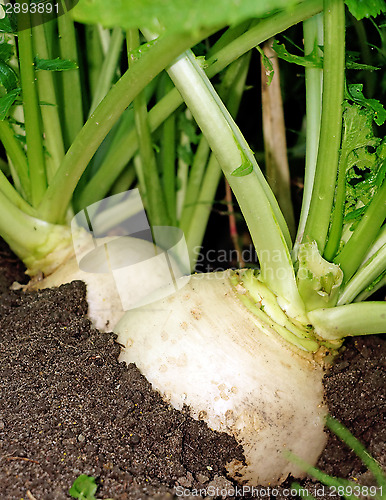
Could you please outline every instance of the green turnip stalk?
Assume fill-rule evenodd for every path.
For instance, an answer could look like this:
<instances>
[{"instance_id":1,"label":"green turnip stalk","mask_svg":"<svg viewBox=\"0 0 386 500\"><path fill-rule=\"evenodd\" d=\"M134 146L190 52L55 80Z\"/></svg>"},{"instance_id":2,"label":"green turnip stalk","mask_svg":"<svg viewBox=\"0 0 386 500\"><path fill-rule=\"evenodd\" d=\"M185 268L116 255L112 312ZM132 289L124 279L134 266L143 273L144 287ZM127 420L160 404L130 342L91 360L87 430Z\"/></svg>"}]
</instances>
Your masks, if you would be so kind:
<instances>
[{"instance_id":1,"label":"green turnip stalk","mask_svg":"<svg viewBox=\"0 0 386 500\"><path fill-rule=\"evenodd\" d=\"M331 179L335 180L338 169L338 160L341 137L342 119L342 113L341 108L343 100L344 77L345 39L345 14L343 1L332 0L332 2L324 1L324 42L323 77L323 103L321 119L321 126L316 170L311 201L302 241L316 241L322 255L326 244L331 211L333 204L335 184Z\"/></svg>"},{"instance_id":2,"label":"green turnip stalk","mask_svg":"<svg viewBox=\"0 0 386 500\"><path fill-rule=\"evenodd\" d=\"M58 168L64 156L64 146L56 93L54 79L52 72L46 71L39 71L37 74L38 92L39 100L47 105L41 107L41 118L45 137L45 143L50 155L45 155L47 182L51 180ZM44 25L39 25L34 28L34 47L38 57L42 59L50 59L49 49L44 31Z\"/></svg>"},{"instance_id":3,"label":"green turnip stalk","mask_svg":"<svg viewBox=\"0 0 386 500\"><path fill-rule=\"evenodd\" d=\"M20 77L23 90L23 98L27 147L28 167L32 174L30 176L31 201L34 208L38 206L43 198L47 183L46 179L45 158L43 152L42 134L41 127L40 112L38 104L38 98L33 58L32 36L31 29L27 29L20 32L19 37L19 47Z\"/></svg>"},{"instance_id":4,"label":"green turnip stalk","mask_svg":"<svg viewBox=\"0 0 386 500\"><path fill-rule=\"evenodd\" d=\"M110 88L117 68L117 63L121 52L124 36L122 30L118 27L113 30L110 38L108 50L101 68L99 78L95 90L89 112L89 116L94 111L96 107L105 96Z\"/></svg>"},{"instance_id":5,"label":"green turnip stalk","mask_svg":"<svg viewBox=\"0 0 386 500\"><path fill-rule=\"evenodd\" d=\"M208 58L206 72L209 78L213 77L242 55L267 39L285 30L291 26L321 11L322 7L322 0L310 0L295 7L289 11L280 12L252 27L239 37L231 41ZM85 187L80 196L80 206L86 206L106 196L112 184L113 179L117 177L138 149L136 130L132 130L116 147L111 156L110 161L105 163ZM149 111L149 125L153 133L164 121L173 112L182 104L183 99L175 87Z\"/></svg>"},{"instance_id":6,"label":"green turnip stalk","mask_svg":"<svg viewBox=\"0 0 386 500\"><path fill-rule=\"evenodd\" d=\"M306 94L307 118L306 125L307 129L306 136L306 150L304 184L302 203L302 208L298 225L297 235L294 247L294 257L297 256L298 247L302 240L305 226L309 210L314 182L319 142L321 112L322 100L322 79L323 73L322 68L310 67L305 67ZM304 40L304 51L305 55L311 54L316 47L323 44L323 18L321 13L308 19L303 22Z\"/></svg>"}]
</instances>

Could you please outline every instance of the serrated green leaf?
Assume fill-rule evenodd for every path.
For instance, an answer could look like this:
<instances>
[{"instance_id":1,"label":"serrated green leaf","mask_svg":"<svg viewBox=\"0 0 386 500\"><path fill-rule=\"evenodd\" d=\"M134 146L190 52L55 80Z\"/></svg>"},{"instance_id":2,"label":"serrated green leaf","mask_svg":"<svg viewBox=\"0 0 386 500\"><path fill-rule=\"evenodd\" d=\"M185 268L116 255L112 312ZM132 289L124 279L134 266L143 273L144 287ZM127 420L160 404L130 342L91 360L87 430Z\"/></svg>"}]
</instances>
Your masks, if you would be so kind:
<instances>
[{"instance_id":1,"label":"serrated green leaf","mask_svg":"<svg viewBox=\"0 0 386 500\"><path fill-rule=\"evenodd\" d=\"M279 57L287 62L296 64L304 67L323 68L323 58L320 54L320 50L322 47L315 46L312 52L306 56L299 56L291 53L287 50L285 45L280 43L275 40L273 46L273 48ZM377 67L365 64L359 63L355 60L356 58L354 53L348 53L345 64L347 69L374 71L379 69Z\"/></svg>"},{"instance_id":2,"label":"serrated green leaf","mask_svg":"<svg viewBox=\"0 0 386 500\"><path fill-rule=\"evenodd\" d=\"M253 172L253 166L251 162L247 161L241 165L233 171L232 171L231 175L236 177L240 177L248 175Z\"/></svg>"},{"instance_id":3,"label":"serrated green leaf","mask_svg":"<svg viewBox=\"0 0 386 500\"><path fill-rule=\"evenodd\" d=\"M22 88L17 88L13 90L12 90L2 97L0 99L0 120L3 121L7 116L10 109L14 103L20 93L21 89Z\"/></svg>"},{"instance_id":4,"label":"serrated green leaf","mask_svg":"<svg viewBox=\"0 0 386 500\"><path fill-rule=\"evenodd\" d=\"M95 494L97 490L97 486L94 477L82 474L75 480L72 486L69 490L69 494L74 498L85 500L95 500Z\"/></svg>"},{"instance_id":5,"label":"serrated green leaf","mask_svg":"<svg viewBox=\"0 0 386 500\"><path fill-rule=\"evenodd\" d=\"M276 53L278 57L290 63L294 63L305 67L322 68L323 65L321 56L319 54L319 48L316 44L312 52L306 56L299 56L289 53L284 44L280 44L277 40L274 40L273 49Z\"/></svg>"},{"instance_id":6,"label":"serrated green leaf","mask_svg":"<svg viewBox=\"0 0 386 500\"><path fill-rule=\"evenodd\" d=\"M0 61L0 85L2 86L8 91L12 90L16 88L18 83L18 78L15 72L9 65L2 61Z\"/></svg>"},{"instance_id":7,"label":"serrated green leaf","mask_svg":"<svg viewBox=\"0 0 386 500\"><path fill-rule=\"evenodd\" d=\"M12 56L14 52L14 47L11 45L5 42L1 42L3 43L0 43L0 61L2 61L6 63Z\"/></svg>"},{"instance_id":8,"label":"serrated green leaf","mask_svg":"<svg viewBox=\"0 0 386 500\"><path fill-rule=\"evenodd\" d=\"M339 167L346 170L346 197L344 215L344 222L354 222L353 229L360 220L367 206L374 196L382 182L379 177L383 170L382 164L386 155L386 149L380 139L374 136L373 125L374 113L372 108L355 103L350 105L346 100L344 105L343 122L342 152Z\"/></svg>"},{"instance_id":9,"label":"serrated green leaf","mask_svg":"<svg viewBox=\"0 0 386 500\"><path fill-rule=\"evenodd\" d=\"M356 102L372 111L373 115L373 119L378 126L382 125L386 120L386 111L383 106L378 100L374 99L367 99L363 94L363 84L353 84L348 86L348 96Z\"/></svg>"},{"instance_id":10,"label":"serrated green leaf","mask_svg":"<svg viewBox=\"0 0 386 500\"><path fill-rule=\"evenodd\" d=\"M72 61L59 58L53 59L42 59L38 57L35 57L34 62L36 71L37 70L60 71L72 70L78 68L78 65Z\"/></svg>"},{"instance_id":11,"label":"serrated green leaf","mask_svg":"<svg viewBox=\"0 0 386 500\"><path fill-rule=\"evenodd\" d=\"M360 56L359 52L353 51L347 51L346 54L346 68L351 69L357 70L374 71L379 70L379 68L378 67L358 62L358 60Z\"/></svg>"},{"instance_id":12,"label":"serrated green leaf","mask_svg":"<svg viewBox=\"0 0 386 500\"><path fill-rule=\"evenodd\" d=\"M352 15L358 20L359 20L365 17L375 17L381 13L386 11L386 5L384 0L345 0L345 2Z\"/></svg>"},{"instance_id":13,"label":"serrated green leaf","mask_svg":"<svg viewBox=\"0 0 386 500\"><path fill-rule=\"evenodd\" d=\"M160 25L173 32L191 32L203 28L218 27L238 23L252 17L265 17L278 10L290 9L303 0L268 0L264 1L248 0L197 0L118 0L109 3L107 8L105 0L80 0L76 7L71 11L74 18L78 21L86 23L100 23L106 27L120 26L125 29L142 27L152 30L159 31Z\"/></svg>"},{"instance_id":14,"label":"serrated green leaf","mask_svg":"<svg viewBox=\"0 0 386 500\"><path fill-rule=\"evenodd\" d=\"M373 66L369 65L360 63L358 63L354 61L347 60L346 63L346 68L349 69L357 70L374 71L378 70L380 68Z\"/></svg>"}]
</instances>

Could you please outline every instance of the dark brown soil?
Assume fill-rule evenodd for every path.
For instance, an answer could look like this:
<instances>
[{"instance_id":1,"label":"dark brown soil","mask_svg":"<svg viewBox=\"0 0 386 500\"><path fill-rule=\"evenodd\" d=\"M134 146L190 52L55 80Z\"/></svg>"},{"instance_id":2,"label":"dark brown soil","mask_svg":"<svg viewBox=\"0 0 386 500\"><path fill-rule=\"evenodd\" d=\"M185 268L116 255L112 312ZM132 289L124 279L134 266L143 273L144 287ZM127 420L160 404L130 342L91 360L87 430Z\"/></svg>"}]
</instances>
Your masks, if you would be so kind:
<instances>
[{"instance_id":1,"label":"dark brown soil","mask_svg":"<svg viewBox=\"0 0 386 500\"><path fill-rule=\"evenodd\" d=\"M118 363L119 347L112 334L103 334L92 328L86 316L85 285L77 282L56 289L30 293L7 290L12 281L23 281L23 270L17 260L2 246L0 259L0 500L58 500L71 498L67 491L80 474L95 476L98 486L97 498L131 499L214 498L239 498L294 498L283 488L291 486L291 478L278 490L257 489L252 494L236 495L235 485L224 476L224 463L235 457L242 459L242 452L229 436L213 432L202 423L191 419L188 411L177 412L165 404L135 367ZM384 337L365 337L347 341L345 350L324 381L331 414L347 425L382 465L386 467L386 343ZM373 481L359 460L335 436L330 436L328 444L317 465L327 473L347 478L356 478L365 485ZM307 480L302 482L319 498L334 498L329 490Z\"/></svg>"}]
</instances>

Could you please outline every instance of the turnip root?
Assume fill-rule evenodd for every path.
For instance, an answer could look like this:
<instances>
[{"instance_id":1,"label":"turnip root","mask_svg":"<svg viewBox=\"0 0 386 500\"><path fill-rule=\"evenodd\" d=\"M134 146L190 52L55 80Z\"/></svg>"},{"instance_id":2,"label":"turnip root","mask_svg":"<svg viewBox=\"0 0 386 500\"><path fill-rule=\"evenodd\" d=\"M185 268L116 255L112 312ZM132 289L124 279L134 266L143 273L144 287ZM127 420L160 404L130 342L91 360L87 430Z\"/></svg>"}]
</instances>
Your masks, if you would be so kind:
<instances>
[{"instance_id":1,"label":"turnip root","mask_svg":"<svg viewBox=\"0 0 386 500\"><path fill-rule=\"evenodd\" d=\"M232 271L216 273L191 276L190 283L170 297L131 311L124 316L115 329L119 342L125 346L119 359L128 363L134 362L152 384L173 407L180 409L186 404L194 418L204 420L210 428L231 434L244 449L245 463L234 461L226 466L230 476L243 483L254 485L280 484L290 473L296 477L303 476L302 471L287 459L285 452L289 450L313 465L325 446L324 419L327 409L323 402L323 368L316 355L302 350L284 340L277 332L281 328L266 315L266 322L252 313L240 299L246 291L231 283Z\"/></svg>"}]
</instances>

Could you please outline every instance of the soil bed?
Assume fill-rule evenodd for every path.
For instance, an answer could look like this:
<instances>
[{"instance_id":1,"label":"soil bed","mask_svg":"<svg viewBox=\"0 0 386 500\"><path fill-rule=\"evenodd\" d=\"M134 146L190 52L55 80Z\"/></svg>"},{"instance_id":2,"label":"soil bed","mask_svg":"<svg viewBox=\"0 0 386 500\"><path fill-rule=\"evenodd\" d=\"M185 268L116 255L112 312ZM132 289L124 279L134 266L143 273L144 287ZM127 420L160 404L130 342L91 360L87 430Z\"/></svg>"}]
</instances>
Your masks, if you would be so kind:
<instances>
[{"instance_id":1,"label":"soil bed","mask_svg":"<svg viewBox=\"0 0 386 500\"><path fill-rule=\"evenodd\" d=\"M6 248L1 246L0 258L0 500L58 500L71 498L67 491L80 473L94 476L99 484L97 498L132 499L146 499L199 498L197 490L208 493L229 491L229 498L295 498L280 487L273 496L266 488L256 489L252 495L236 495L235 484L224 476L224 464L233 458L242 459L242 451L229 436L211 431L204 423L191 420L189 411L177 412L164 403L134 365L127 366L117 361L120 347L115 341L114 335L101 333L94 329L86 317L85 285L79 281L56 289L30 293L8 290L10 283L24 280L22 267ZM384 336L351 339L325 380L326 395L331 414L347 426L381 464L386 467L386 344ZM359 460L334 436L330 436L327 446L317 465L327 473L346 478L355 478L362 484L371 484L372 480ZM333 498L327 488L322 489L308 479L302 482L318 498ZM283 487L289 487L292 481L290 477Z\"/></svg>"}]
</instances>

